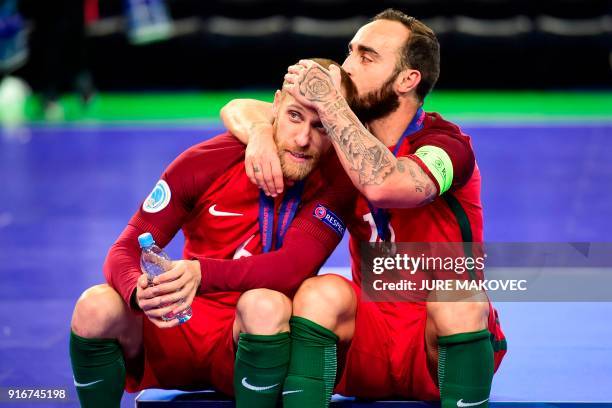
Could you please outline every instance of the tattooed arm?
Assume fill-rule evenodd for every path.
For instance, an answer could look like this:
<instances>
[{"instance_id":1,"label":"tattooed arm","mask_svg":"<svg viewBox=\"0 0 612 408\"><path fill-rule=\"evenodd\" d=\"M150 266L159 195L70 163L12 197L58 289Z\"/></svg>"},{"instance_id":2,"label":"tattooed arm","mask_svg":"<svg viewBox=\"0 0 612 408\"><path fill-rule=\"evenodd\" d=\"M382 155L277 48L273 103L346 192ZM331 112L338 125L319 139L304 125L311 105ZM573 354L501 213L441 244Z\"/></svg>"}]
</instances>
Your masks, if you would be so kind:
<instances>
[{"instance_id":1,"label":"tattooed arm","mask_svg":"<svg viewBox=\"0 0 612 408\"><path fill-rule=\"evenodd\" d=\"M395 158L391 151L363 126L335 86L329 71L310 61L300 61L301 68L292 68L285 78L289 84L286 88L298 101L317 110L345 170L355 185L372 204L380 208L409 208L424 205L432 201L437 195L437 186L415 160L407 157Z\"/></svg>"}]
</instances>

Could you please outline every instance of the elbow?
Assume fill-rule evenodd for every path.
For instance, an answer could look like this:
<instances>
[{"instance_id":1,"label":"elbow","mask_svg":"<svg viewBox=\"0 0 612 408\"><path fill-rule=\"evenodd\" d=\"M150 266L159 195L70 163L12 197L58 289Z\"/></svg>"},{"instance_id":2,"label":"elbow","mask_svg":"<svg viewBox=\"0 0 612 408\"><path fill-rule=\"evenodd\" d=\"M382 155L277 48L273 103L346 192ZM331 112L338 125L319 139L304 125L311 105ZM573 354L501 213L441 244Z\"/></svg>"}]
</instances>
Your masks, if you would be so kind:
<instances>
[{"instance_id":1,"label":"elbow","mask_svg":"<svg viewBox=\"0 0 612 408\"><path fill-rule=\"evenodd\" d=\"M103 264L103 273L106 281L111 287L116 288L114 283L123 267L124 262L123 261L124 252L121 243L121 236L110 248L107 254Z\"/></svg>"},{"instance_id":2,"label":"elbow","mask_svg":"<svg viewBox=\"0 0 612 408\"><path fill-rule=\"evenodd\" d=\"M233 99L226 103L220 110L220 117L224 123L229 123L235 115L235 113L245 109L245 105L246 99Z\"/></svg>"},{"instance_id":3,"label":"elbow","mask_svg":"<svg viewBox=\"0 0 612 408\"><path fill-rule=\"evenodd\" d=\"M368 186L362 190L362 192L372 206L383 209L396 208L414 208L422 205L423 197L419 194L397 188L388 188L384 186Z\"/></svg>"},{"instance_id":4,"label":"elbow","mask_svg":"<svg viewBox=\"0 0 612 408\"><path fill-rule=\"evenodd\" d=\"M220 114L226 116L230 115L234 112L247 108L252 100L243 98L236 98L238 99L233 99L226 103L220 110Z\"/></svg>"},{"instance_id":5,"label":"elbow","mask_svg":"<svg viewBox=\"0 0 612 408\"><path fill-rule=\"evenodd\" d=\"M224 123L228 123L230 119L232 110L235 109L236 101L237 100L231 100L223 106L220 110L220 115L221 119Z\"/></svg>"},{"instance_id":6,"label":"elbow","mask_svg":"<svg viewBox=\"0 0 612 408\"><path fill-rule=\"evenodd\" d=\"M388 191L383 186L377 185L372 185L370 186L366 186L362 189L362 193L371 205L377 208L389 208L392 203L391 196L392 194Z\"/></svg>"}]
</instances>

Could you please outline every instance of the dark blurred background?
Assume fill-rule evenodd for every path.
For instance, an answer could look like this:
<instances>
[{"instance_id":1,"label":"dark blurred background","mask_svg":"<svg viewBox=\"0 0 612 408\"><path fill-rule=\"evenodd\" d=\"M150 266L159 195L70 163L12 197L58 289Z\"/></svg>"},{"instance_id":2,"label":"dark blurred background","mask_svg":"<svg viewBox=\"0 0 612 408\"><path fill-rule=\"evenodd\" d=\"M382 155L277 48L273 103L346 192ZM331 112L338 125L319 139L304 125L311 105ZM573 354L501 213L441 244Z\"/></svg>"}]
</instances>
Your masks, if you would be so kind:
<instances>
[{"instance_id":1,"label":"dark blurred background","mask_svg":"<svg viewBox=\"0 0 612 408\"><path fill-rule=\"evenodd\" d=\"M53 54L62 62L64 78L52 92L65 91L76 83L86 92L93 82L98 90L189 89L231 89L276 87L287 66L296 59L312 56L329 57L341 62L348 42L358 27L383 8L394 7L423 20L437 32L442 48L442 73L438 89L543 89L560 88L601 89L611 86L612 2L608 0L394 0L377 1L357 0L166 0L167 26L154 39L139 41L132 34L134 22L126 11L126 0L21 0L19 8L30 31L30 59L18 72L36 91L45 86L47 76L57 68L49 62L49 38L55 38L63 43L57 47L73 51Z\"/></svg>"}]
</instances>

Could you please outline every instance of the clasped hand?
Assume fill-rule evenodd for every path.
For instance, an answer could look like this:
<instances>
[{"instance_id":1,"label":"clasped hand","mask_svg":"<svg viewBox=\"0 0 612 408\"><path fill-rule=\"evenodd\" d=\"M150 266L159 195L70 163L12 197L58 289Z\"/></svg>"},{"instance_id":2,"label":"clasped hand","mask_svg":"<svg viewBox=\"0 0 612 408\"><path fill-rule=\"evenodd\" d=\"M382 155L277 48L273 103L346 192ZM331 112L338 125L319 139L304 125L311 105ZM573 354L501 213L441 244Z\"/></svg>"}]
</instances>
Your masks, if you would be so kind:
<instances>
[{"instance_id":1,"label":"clasped hand","mask_svg":"<svg viewBox=\"0 0 612 408\"><path fill-rule=\"evenodd\" d=\"M175 316L190 307L199 288L201 279L201 273L199 261L195 260L182 260L172 262L172 268L164 273L154 278L150 287L146 273L140 276L137 282L136 300L139 306L144 312L148 319L160 328L168 328L177 326L181 324Z\"/></svg>"}]
</instances>

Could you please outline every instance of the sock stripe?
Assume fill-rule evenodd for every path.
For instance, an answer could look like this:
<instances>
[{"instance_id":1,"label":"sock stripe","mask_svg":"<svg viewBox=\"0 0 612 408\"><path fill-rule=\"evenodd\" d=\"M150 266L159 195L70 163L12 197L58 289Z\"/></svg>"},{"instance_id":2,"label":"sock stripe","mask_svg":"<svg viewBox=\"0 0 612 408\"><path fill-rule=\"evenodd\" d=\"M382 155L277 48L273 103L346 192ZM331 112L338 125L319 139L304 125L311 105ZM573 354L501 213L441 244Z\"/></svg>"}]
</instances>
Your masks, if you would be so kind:
<instances>
[{"instance_id":1,"label":"sock stripe","mask_svg":"<svg viewBox=\"0 0 612 408\"><path fill-rule=\"evenodd\" d=\"M326 400L330 400L334 388L337 371L337 347L335 343L333 346L329 346L324 349L324 366L323 379L325 387Z\"/></svg>"},{"instance_id":2,"label":"sock stripe","mask_svg":"<svg viewBox=\"0 0 612 408\"><path fill-rule=\"evenodd\" d=\"M442 395L443 391L444 381L445 377L446 359L446 346L439 346L438 351L438 380L440 392Z\"/></svg>"}]
</instances>

